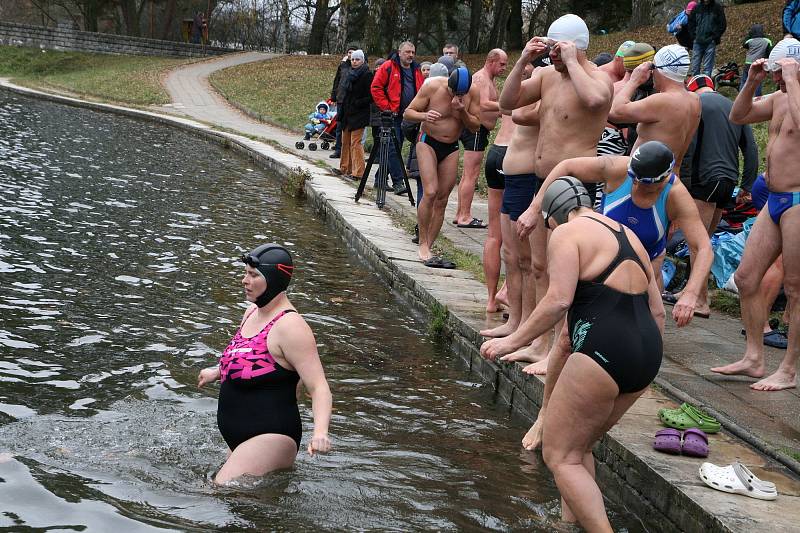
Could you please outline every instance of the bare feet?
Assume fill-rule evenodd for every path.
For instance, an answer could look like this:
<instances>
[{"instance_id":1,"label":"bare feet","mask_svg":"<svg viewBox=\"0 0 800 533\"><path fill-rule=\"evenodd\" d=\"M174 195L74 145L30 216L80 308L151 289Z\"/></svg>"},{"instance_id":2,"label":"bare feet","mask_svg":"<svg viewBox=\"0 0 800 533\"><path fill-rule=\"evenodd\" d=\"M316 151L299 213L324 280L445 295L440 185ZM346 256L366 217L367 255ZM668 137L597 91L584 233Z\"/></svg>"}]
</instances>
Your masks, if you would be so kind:
<instances>
[{"instance_id":1,"label":"bare feet","mask_svg":"<svg viewBox=\"0 0 800 533\"><path fill-rule=\"evenodd\" d=\"M522 439L522 444L523 448L529 451L533 451L540 447L542 440L542 428L543 424L542 422L543 418L540 416Z\"/></svg>"},{"instance_id":2,"label":"bare feet","mask_svg":"<svg viewBox=\"0 0 800 533\"><path fill-rule=\"evenodd\" d=\"M750 387L755 390L764 391L777 391L796 387L796 374L787 372L779 368L775 373L751 385Z\"/></svg>"},{"instance_id":3,"label":"bare feet","mask_svg":"<svg viewBox=\"0 0 800 533\"><path fill-rule=\"evenodd\" d=\"M713 372L728 375L743 375L756 378L764 377L765 369L763 361L761 363L745 358L742 359L742 360L732 364L720 367L716 367L709 369Z\"/></svg>"},{"instance_id":4,"label":"bare feet","mask_svg":"<svg viewBox=\"0 0 800 533\"><path fill-rule=\"evenodd\" d=\"M548 362L548 357L545 358L539 361L534 363L527 366L522 369L525 373L532 375L546 375Z\"/></svg>"},{"instance_id":5,"label":"bare feet","mask_svg":"<svg viewBox=\"0 0 800 533\"><path fill-rule=\"evenodd\" d=\"M505 308L503 306L495 296L495 299L487 301L486 312L489 313L496 313L501 311Z\"/></svg>"},{"instance_id":6,"label":"bare feet","mask_svg":"<svg viewBox=\"0 0 800 533\"><path fill-rule=\"evenodd\" d=\"M509 303L507 297L507 291L505 285L504 285L499 292L495 295L495 300L498 304L504 306L502 307L509 308Z\"/></svg>"},{"instance_id":7,"label":"bare feet","mask_svg":"<svg viewBox=\"0 0 800 533\"><path fill-rule=\"evenodd\" d=\"M525 362L534 363L546 358L550 348L548 342L550 335L544 334L535 340L532 344L505 356L501 357L501 360L507 362L514 362L518 361Z\"/></svg>"},{"instance_id":8,"label":"bare feet","mask_svg":"<svg viewBox=\"0 0 800 533\"><path fill-rule=\"evenodd\" d=\"M479 333L481 336L493 338L505 337L512 334L517 328L518 324L513 324L509 321L502 325L494 328L482 330Z\"/></svg>"}]
</instances>

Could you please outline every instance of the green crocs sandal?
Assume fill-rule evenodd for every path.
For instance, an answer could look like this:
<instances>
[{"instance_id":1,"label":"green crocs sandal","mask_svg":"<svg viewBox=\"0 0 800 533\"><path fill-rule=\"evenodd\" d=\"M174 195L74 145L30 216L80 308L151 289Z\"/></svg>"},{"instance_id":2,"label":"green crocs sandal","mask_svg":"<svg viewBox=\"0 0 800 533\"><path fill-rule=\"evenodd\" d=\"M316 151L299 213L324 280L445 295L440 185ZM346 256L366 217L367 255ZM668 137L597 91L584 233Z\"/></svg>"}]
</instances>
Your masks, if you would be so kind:
<instances>
[{"instance_id":1,"label":"green crocs sandal","mask_svg":"<svg viewBox=\"0 0 800 533\"><path fill-rule=\"evenodd\" d=\"M720 431L721 427L718 421L690 404L685 403L678 409L661 409L658 413L659 418L664 425L677 429L684 430L690 428L696 428L708 433L716 433Z\"/></svg>"}]
</instances>

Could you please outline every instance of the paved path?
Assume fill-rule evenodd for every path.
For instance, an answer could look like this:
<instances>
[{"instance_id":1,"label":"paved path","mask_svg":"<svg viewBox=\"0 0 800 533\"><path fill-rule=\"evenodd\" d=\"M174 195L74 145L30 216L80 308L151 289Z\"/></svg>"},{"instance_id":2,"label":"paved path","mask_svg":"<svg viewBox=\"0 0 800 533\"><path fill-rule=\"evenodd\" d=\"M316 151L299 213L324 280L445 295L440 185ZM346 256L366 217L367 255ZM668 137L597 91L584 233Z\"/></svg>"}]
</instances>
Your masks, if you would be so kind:
<instances>
[{"instance_id":1,"label":"paved path","mask_svg":"<svg viewBox=\"0 0 800 533\"><path fill-rule=\"evenodd\" d=\"M668 328L665 343L667 353L660 376L662 383L680 390L700 404L708 406L737 425L750 435L777 449L800 453L800 396L798 389L772 393L756 392L747 387L753 380L720 376L710 373L710 367L736 360L744 347L743 337L739 334L739 321L717 314L709 320L695 319L690 327L682 329ZM165 84L174 101L172 111L186 114L195 118L248 134L273 140L304 157L326 164L337 161L328 158L329 152L298 151L293 148L298 134L256 121L230 106L210 88L206 78L214 71L238 64L269 59L275 56L259 53L244 53L189 65L175 71L168 76ZM458 247L480 256L486 232L482 230L459 230L448 223L454 216L456 201L452 195L443 230L444 235ZM776 367L784 352L767 347L768 367L771 373ZM474 209L476 217L487 219L485 201L476 198ZM407 203L389 194L393 207L401 207L410 215L414 215ZM492 323L498 321L496 317L486 321Z\"/></svg>"}]
</instances>

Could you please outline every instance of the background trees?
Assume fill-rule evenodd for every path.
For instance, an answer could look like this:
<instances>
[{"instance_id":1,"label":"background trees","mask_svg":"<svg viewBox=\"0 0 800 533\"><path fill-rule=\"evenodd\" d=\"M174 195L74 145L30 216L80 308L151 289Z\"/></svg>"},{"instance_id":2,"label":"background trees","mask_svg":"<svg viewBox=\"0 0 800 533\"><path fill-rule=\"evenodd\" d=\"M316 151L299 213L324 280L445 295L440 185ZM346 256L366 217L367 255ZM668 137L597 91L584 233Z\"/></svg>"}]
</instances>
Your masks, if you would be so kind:
<instances>
[{"instance_id":1,"label":"background trees","mask_svg":"<svg viewBox=\"0 0 800 533\"><path fill-rule=\"evenodd\" d=\"M347 43L356 43L373 56L384 55L401 41L407 39L416 42L418 53L439 54L443 42L455 42L467 53L485 52L494 47L520 49L530 36L543 32L552 20L569 11L584 16L592 32L610 31L650 24L682 9L685 2L679 0L492 0L1 0L0 19L51 26L66 25L86 30L177 40L181 39L181 20L190 19L196 11L210 12L210 36L214 44L245 49L265 49L277 51L305 51L310 54L341 53Z\"/></svg>"}]
</instances>

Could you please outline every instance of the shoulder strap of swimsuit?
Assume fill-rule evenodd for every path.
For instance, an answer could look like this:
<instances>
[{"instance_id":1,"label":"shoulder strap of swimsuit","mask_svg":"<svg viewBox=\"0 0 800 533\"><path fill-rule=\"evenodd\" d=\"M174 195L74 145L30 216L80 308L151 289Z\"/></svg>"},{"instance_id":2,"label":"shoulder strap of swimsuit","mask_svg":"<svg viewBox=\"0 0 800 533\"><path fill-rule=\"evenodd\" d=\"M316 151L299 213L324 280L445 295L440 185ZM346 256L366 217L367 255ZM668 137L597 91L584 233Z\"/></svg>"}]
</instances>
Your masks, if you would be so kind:
<instances>
[{"instance_id":1,"label":"shoulder strap of swimsuit","mask_svg":"<svg viewBox=\"0 0 800 533\"><path fill-rule=\"evenodd\" d=\"M609 229L615 237L618 243L618 252L603 272L594 278L593 282L603 284L611 274L620 264L626 260L631 260L637 263L644 272L646 271L638 255L632 247L622 224L620 224L619 230L616 230L601 220L588 216L583 217L599 223Z\"/></svg>"}]
</instances>

